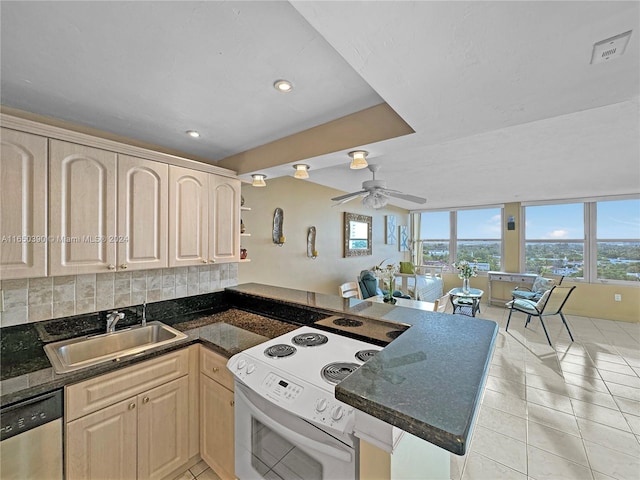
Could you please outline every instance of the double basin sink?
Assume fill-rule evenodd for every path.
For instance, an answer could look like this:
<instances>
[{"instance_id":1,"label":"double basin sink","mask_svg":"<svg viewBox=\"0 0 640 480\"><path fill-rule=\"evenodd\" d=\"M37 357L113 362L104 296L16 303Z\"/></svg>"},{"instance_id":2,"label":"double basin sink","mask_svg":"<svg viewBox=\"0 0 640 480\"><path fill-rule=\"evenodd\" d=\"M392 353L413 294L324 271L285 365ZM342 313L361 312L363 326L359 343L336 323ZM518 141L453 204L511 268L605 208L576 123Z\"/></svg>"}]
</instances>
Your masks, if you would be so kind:
<instances>
[{"instance_id":1,"label":"double basin sink","mask_svg":"<svg viewBox=\"0 0 640 480\"><path fill-rule=\"evenodd\" d=\"M56 373L66 373L107 362L142 353L149 349L174 343L187 338L187 335L160 322L154 321L142 326L137 326L110 333L69 339L44 345L45 352L51 362Z\"/></svg>"}]
</instances>

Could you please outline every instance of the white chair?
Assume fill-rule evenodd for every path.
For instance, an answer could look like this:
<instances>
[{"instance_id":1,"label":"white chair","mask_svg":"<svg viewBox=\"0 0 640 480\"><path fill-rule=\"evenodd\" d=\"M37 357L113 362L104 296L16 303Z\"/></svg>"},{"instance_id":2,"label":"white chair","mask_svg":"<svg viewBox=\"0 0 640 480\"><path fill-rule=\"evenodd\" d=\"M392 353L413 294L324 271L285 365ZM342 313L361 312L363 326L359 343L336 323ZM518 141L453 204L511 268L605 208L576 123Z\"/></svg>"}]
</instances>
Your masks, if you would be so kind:
<instances>
[{"instance_id":1,"label":"white chair","mask_svg":"<svg viewBox=\"0 0 640 480\"><path fill-rule=\"evenodd\" d=\"M446 311L447 307L449 304L449 296L450 295L446 294L441 297L435 300L434 304L434 308L433 311L436 312L444 313Z\"/></svg>"},{"instance_id":2,"label":"white chair","mask_svg":"<svg viewBox=\"0 0 640 480\"><path fill-rule=\"evenodd\" d=\"M353 298L362 299L362 294L361 294L359 286L357 282L346 282L339 286L339 293L341 297L346 298Z\"/></svg>"}]
</instances>

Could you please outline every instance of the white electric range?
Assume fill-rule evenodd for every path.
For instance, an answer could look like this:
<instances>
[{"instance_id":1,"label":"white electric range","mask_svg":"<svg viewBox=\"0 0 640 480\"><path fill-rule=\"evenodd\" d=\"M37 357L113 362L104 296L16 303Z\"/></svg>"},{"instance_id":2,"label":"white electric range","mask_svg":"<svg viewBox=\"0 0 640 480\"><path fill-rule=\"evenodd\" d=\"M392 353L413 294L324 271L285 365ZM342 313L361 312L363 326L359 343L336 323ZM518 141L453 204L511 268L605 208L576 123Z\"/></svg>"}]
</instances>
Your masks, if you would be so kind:
<instances>
[{"instance_id":1,"label":"white electric range","mask_svg":"<svg viewBox=\"0 0 640 480\"><path fill-rule=\"evenodd\" d=\"M335 385L359 368L383 348L378 346L311 327L302 327L234 355L226 364L235 377L236 474L241 480L253 478L286 478L293 472L303 479L346 479L357 478L358 442L354 435L356 412L354 408L335 399Z\"/></svg>"}]
</instances>

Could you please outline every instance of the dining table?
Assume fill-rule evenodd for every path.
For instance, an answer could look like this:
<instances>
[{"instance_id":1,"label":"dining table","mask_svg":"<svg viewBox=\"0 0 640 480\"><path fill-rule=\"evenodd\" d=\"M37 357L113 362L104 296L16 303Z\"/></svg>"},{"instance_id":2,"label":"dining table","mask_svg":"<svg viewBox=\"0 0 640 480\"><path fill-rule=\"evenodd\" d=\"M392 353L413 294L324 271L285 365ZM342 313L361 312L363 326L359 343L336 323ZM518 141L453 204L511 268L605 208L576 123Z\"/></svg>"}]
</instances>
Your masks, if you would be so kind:
<instances>
[{"instance_id":1,"label":"dining table","mask_svg":"<svg viewBox=\"0 0 640 480\"><path fill-rule=\"evenodd\" d=\"M416 300L397 297L393 297L396 301L395 305L427 311L434 311L435 307L435 304L431 302L420 301ZM377 295L364 299L368 301L380 303L384 303L384 295Z\"/></svg>"}]
</instances>

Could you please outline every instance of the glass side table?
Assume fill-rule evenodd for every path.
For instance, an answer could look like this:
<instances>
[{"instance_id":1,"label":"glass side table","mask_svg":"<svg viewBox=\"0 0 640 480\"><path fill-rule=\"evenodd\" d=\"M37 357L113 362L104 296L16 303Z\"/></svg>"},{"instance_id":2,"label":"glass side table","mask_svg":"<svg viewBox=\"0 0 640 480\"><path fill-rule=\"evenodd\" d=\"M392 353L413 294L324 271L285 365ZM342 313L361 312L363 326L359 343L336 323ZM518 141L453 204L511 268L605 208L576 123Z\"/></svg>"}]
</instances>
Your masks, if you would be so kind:
<instances>
[{"instance_id":1,"label":"glass side table","mask_svg":"<svg viewBox=\"0 0 640 480\"><path fill-rule=\"evenodd\" d=\"M476 313L480 311L480 302L484 292L483 290L471 288L468 293L464 293L462 288L454 288L448 292L449 294L451 303L453 307L453 313L459 313L475 317Z\"/></svg>"}]
</instances>

